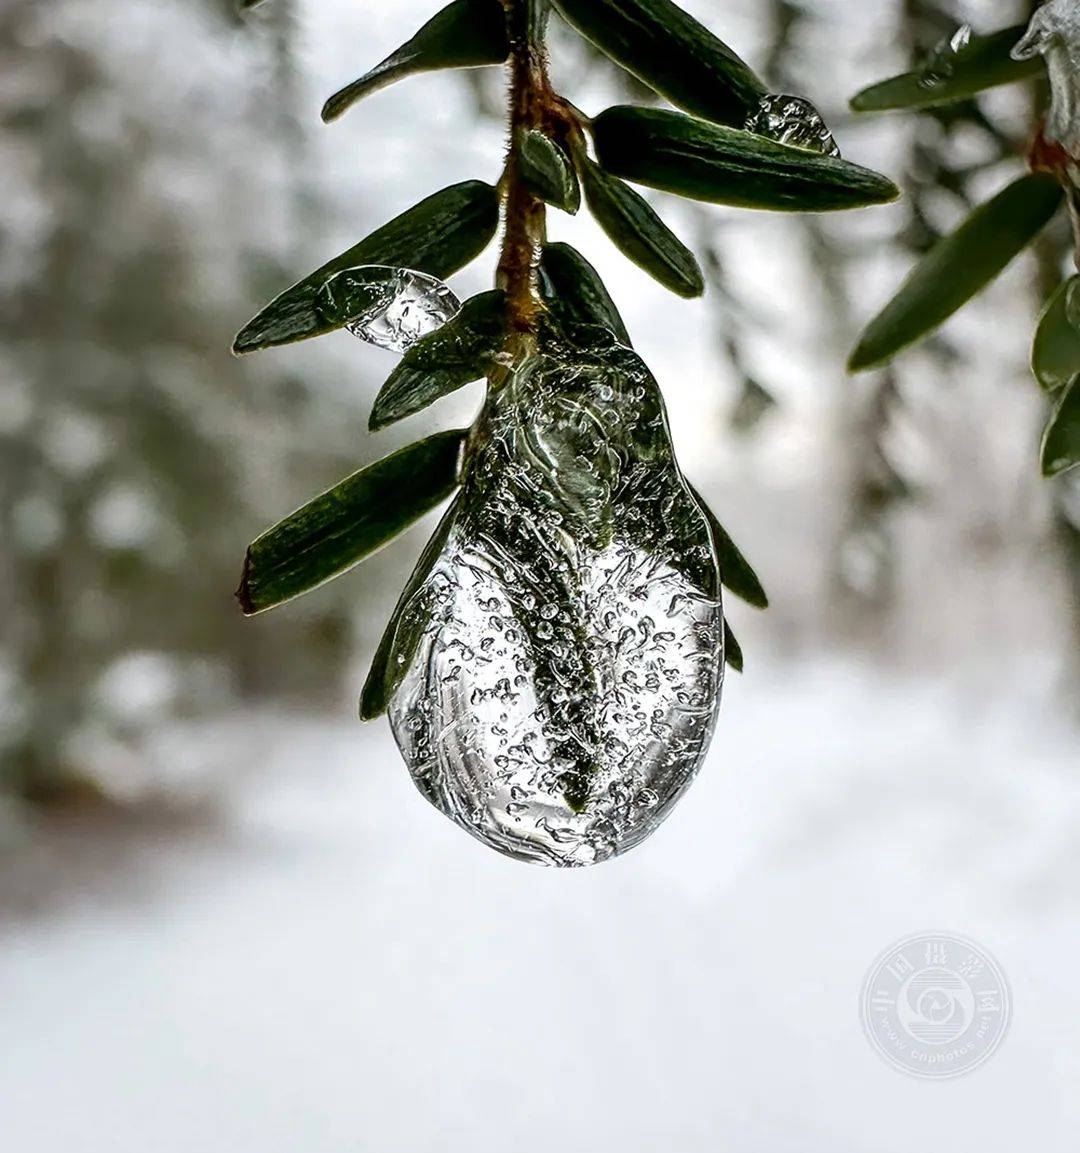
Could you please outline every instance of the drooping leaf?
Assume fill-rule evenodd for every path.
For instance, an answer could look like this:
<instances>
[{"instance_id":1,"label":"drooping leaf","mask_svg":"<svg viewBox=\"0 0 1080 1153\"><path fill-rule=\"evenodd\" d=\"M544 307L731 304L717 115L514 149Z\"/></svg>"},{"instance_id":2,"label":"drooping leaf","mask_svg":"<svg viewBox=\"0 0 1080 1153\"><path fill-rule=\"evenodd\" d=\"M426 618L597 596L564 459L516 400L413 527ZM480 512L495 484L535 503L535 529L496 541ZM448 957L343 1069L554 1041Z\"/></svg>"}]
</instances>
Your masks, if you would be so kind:
<instances>
[{"instance_id":1,"label":"drooping leaf","mask_svg":"<svg viewBox=\"0 0 1080 1153\"><path fill-rule=\"evenodd\" d=\"M545 304L550 312L560 324L580 325L600 325L614 334L621 342L630 348L631 340L615 304L595 269L578 251L568 244L559 242L544 245L540 263L540 291Z\"/></svg>"},{"instance_id":2,"label":"drooping leaf","mask_svg":"<svg viewBox=\"0 0 1080 1153\"><path fill-rule=\"evenodd\" d=\"M315 588L348 569L378 550L452 493L459 483L459 463L466 430L439 433L405 448L361 470L290 515L256 539L248 548L237 598L246 615L256 614Z\"/></svg>"},{"instance_id":3,"label":"drooping leaf","mask_svg":"<svg viewBox=\"0 0 1080 1153\"><path fill-rule=\"evenodd\" d=\"M393 693L409 666L426 626L422 618L409 616L406 612L412 599L424 583L442 552L454 523L461 497L456 496L442 518L435 532L427 543L411 576L400 596L375 653L360 699L359 715L362 720L372 720L385 713Z\"/></svg>"},{"instance_id":4,"label":"drooping leaf","mask_svg":"<svg viewBox=\"0 0 1080 1153\"><path fill-rule=\"evenodd\" d=\"M671 103L707 120L741 126L767 90L754 73L730 48L671 0L555 0L556 6L568 22L608 56Z\"/></svg>"},{"instance_id":5,"label":"drooping leaf","mask_svg":"<svg viewBox=\"0 0 1080 1153\"><path fill-rule=\"evenodd\" d=\"M278 296L243 327L233 343L233 351L238 354L313 337L340 328L345 321L328 319L315 305L319 290L333 274L360 265L383 265L411 268L443 279L473 260L489 244L499 224L499 198L495 188L481 181L465 181L435 193L380 228Z\"/></svg>"},{"instance_id":6,"label":"drooping leaf","mask_svg":"<svg viewBox=\"0 0 1080 1153\"><path fill-rule=\"evenodd\" d=\"M1032 346L1031 365L1033 373L1043 388L1049 391L1056 391L1080 372L1080 330L1070 321L1068 304L1080 291L1080 276L1073 276L1062 283L1048 300L1039 317Z\"/></svg>"},{"instance_id":7,"label":"drooping leaf","mask_svg":"<svg viewBox=\"0 0 1080 1153\"><path fill-rule=\"evenodd\" d=\"M696 259L639 193L587 160L583 171L586 201L591 212L611 240L625 255L667 288L683 297L697 297L704 291L704 279Z\"/></svg>"},{"instance_id":8,"label":"drooping leaf","mask_svg":"<svg viewBox=\"0 0 1080 1153\"><path fill-rule=\"evenodd\" d=\"M465 68L503 63L509 53L505 11L500 0L454 0L430 20L406 43L364 75L329 98L322 109L322 118L326 123L334 120L360 99L405 77L418 73L444 69Z\"/></svg>"},{"instance_id":9,"label":"drooping leaf","mask_svg":"<svg viewBox=\"0 0 1080 1153\"><path fill-rule=\"evenodd\" d=\"M740 645L726 618L723 625L725 663L738 673L742 673L744 669L743 653Z\"/></svg>"},{"instance_id":10,"label":"drooping leaf","mask_svg":"<svg viewBox=\"0 0 1080 1153\"><path fill-rule=\"evenodd\" d=\"M1041 464L1043 475L1051 478L1080 464L1080 376L1076 376L1064 389L1056 404L1044 431L1041 449Z\"/></svg>"},{"instance_id":11,"label":"drooping leaf","mask_svg":"<svg viewBox=\"0 0 1080 1153\"><path fill-rule=\"evenodd\" d=\"M783 144L750 132L712 124L669 110L617 106L602 113L593 124L594 143L601 166L614 175L689 198L744 207L785 211L825 211L846 209L889 202L900 194L889 178L843 159Z\"/></svg>"},{"instance_id":12,"label":"drooping leaf","mask_svg":"<svg viewBox=\"0 0 1080 1153\"><path fill-rule=\"evenodd\" d=\"M937 242L913 269L895 296L865 329L849 359L849 371L859 371L885 364L899 351L931 332L989 283L1032 241L1059 208L1063 197L1062 187L1052 175L1034 172L1017 179L989 201L976 208L957 229Z\"/></svg>"},{"instance_id":13,"label":"drooping leaf","mask_svg":"<svg viewBox=\"0 0 1080 1153\"><path fill-rule=\"evenodd\" d=\"M752 568L699 492L691 485L690 491L709 523L717 558L722 584L734 594L753 606L762 609L768 607L768 598L760 581Z\"/></svg>"},{"instance_id":14,"label":"drooping leaf","mask_svg":"<svg viewBox=\"0 0 1080 1153\"><path fill-rule=\"evenodd\" d=\"M1009 52L1025 32L1025 25L1017 25L983 36L973 36L967 46L955 56L946 72L932 76L920 69L898 75L863 89L850 100L850 107L857 112L875 112L896 109L928 108L967 99L993 87L1030 78L1044 71L1041 59L1018 61L1012 59Z\"/></svg>"},{"instance_id":15,"label":"drooping leaf","mask_svg":"<svg viewBox=\"0 0 1080 1153\"><path fill-rule=\"evenodd\" d=\"M507 327L506 296L501 290L492 290L470 298L453 319L412 346L386 381L376 399L369 422L369 429L376 430L419 411L436 400L484 376L493 365L505 342Z\"/></svg>"},{"instance_id":16,"label":"drooping leaf","mask_svg":"<svg viewBox=\"0 0 1080 1153\"><path fill-rule=\"evenodd\" d=\"M519 137L517 144L517 156L520 176L525 185L536 195L545 201L571 214L575 214L579 210L581 199L580 186L572 164L562 149L543 133L535 130L528 130Z\"/></svg>"}]
</instances>

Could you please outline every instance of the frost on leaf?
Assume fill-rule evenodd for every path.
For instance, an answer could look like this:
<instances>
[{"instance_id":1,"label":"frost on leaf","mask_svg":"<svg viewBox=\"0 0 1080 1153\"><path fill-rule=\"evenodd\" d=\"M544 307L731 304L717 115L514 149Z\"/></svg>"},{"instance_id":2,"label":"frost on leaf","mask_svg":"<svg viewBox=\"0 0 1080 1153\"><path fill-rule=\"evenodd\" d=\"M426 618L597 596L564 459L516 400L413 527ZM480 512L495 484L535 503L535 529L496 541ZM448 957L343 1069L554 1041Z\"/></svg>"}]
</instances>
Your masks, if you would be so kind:
<instances>
[{"instance_id":1,"label":"frost on leaf","mask_svg":"<svg viewBox=\"0 0 1080 1153\"><path fill-rule=\"evenodd\" d=\"M338 272L322 285L316 297L316 308L325 321L342 325L360 339L392 351L403 352L454 317L460 309L461 303L447 285L437 278L414 270L377 265L363 265Z\"/></svg>"},{"instance_id":2,"label":"frost on leaf","mask_svg":"<svg viewBox=\"0 0 1080 1153\"><path fill-rule=\"evenodd\" d=\"M952 35L941 40L929 53L919 72L919 85L927 89L933 89L953 77L958 59L970 48L972 41L972 27L964 23Z\"/></svg>"},{"instance_id":3,"label":"frost on leaf","mask_svg":"<svg viewBox=\"0 0 1080 1153\"><path fill-rule=\"evenodd\" d=\"M656 828L693 779L707 750L718 708L723 668L723 624L718 569L709 529L675 462L658 387L640 358L598 327L570 342L549 336L490 398L444 550L404 612L398 634L420 639L397 658L407 666L388 708L394 735L417 786L437 808L488 846L519 859L555 865L593 864L632 847Z\"/></svg>"},{"instance_id":4,"label":"frost on leaf","mask_svg":"<svg viewBox=\"0 0 1080 1153\"><path fill-rule=\"evenodd\" d=\"M1043 134L1047 140L1060 143L1074 161L1080 160L1080 43L1080 0L1050 0L1034 13L1026 33L1011 51L1015 60L1027 60L1038 54L1045 58L1051 89L1051 104Z\"/></svg>"},{"instance_id":5,"label":"frost on leaf","mask_svg":"<svg viewBox=\"0 0 1080 1153\"><path fill-rule=\"evenodd\" d=\"M748 117L744 126L746 130L790 146L803 148L836 157L840 157L840 151L831 133L814 105L803 98L784 94L767 94L761 97L758 107Z\"/></svg>"}]
</instances>

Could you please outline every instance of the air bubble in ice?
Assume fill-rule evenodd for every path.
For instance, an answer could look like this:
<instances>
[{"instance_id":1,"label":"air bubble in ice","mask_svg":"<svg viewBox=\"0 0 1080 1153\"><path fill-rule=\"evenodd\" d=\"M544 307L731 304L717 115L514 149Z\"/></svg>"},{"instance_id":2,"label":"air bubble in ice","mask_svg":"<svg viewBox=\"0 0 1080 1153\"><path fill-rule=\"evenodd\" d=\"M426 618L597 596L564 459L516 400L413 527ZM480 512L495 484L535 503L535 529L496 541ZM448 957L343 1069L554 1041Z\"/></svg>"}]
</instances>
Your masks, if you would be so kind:
<instances>
[{"instance_id":1,"label":"air bubble in ice","mask_svg":"<svg viewBox=\"0 0 1080 1153\"><path fill-rule=\"evenodd\" d=\"M718 709L723 667L723 626L718 569L708 524L676 465L658 387L640 358L605 334L584 348L548 338L489 399L443 552L402 613L398 635L418 638L388 710L394 735L417 786L436 807L485 844L517 859L564 866L591 864L631 848L656 828L688 787L705 756Z\"/></svg>"},{"instance_id":2,"label":"air bubble in ice","mask_svg":"<svg viewBox=\"0 0 1080 1153\"><path fill-rule=\"evenodd\" d=\"M831 133L813 104L802 98L784 94L766 94L761 99L757 108L748 117L744 126L746 130L788 145L822 153L829 156L840 157L840 151Z\"/></svg>"},{"instance_id":3,"label":"air bubble in ice","mask_svg":"<svg viewBox=\"0 0 1080 1153\"><path fill-rule=\"evenodd\" d=\"M919 71L918 82L922 88L932 89L953 76L957 59L970 47L972 36L971 25L963 24L952 35L943 39L931 50Z\"/></svg>"},{"instance_id":4,"label":"air bubble in ice","mask_svg":"<svg viewBox=\"0 0 1080 1153\"><path fill-rule=\"evenodd\" d=\"M316 306L323 317L331 323L341 324L359 339L396 352L403 352L454 317L460 309L461 303L450 288L439 279L415 270L375 265L366 265L343 270L330 277L320 288L316 300Z\"/></svg>"},{"instance_id":5,"label":"air bubble in ice","mask_svg":"<svg viewBox=\"0 0 1080 1153\"><path fill-rule=\"evenodd\" d=\"M1044 135L1047 140L1060 143L1073 160L1080 162L1080 2L1076 0L1050 0L1034 12L1025 34L1012 50L1013 59L1026 60L1038 54L1044 56L1050 81L1051 99Z\"/></svg>"}]
</instances>

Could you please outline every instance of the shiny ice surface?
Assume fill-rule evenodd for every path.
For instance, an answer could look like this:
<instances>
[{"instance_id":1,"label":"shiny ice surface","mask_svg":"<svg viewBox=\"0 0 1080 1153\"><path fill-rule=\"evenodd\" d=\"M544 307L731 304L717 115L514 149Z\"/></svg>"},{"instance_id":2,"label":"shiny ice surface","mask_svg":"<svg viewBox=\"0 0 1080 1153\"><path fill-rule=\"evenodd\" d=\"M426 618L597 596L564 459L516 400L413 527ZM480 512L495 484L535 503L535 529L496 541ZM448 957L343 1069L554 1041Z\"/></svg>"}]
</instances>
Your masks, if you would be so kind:
<instances>
[{"instance_id":1,"label":"shiny ice surface","mask_svg":"<svg viewBox=\"0 0 1080 1153\"><path fill-rule=\"evenodd\" d=\"M1061 143L1074 161L1080 161L1080 0L1050 0L1034 12L1026 33L1012 50L1014 59L1023 60L1039 54L1045 58L1051 87L1051 103L1044 131L1046 139Z\"/></svg>"},{"instance_id":2,"label":"shiny ice surface","mask_svg":"<svg viewBox=\"0 0 1080 1153\"><path fill-rule=\"evenodd\" d=\"M375 265L366 265L344 270L330 277L318 292L316 306L327 320L342 324L359 339L396 352L403 352L454 317L460 309L460 302L450 288L439 279L415 270Z\"/></svg>"},{"instance_id":3,"label":"shiny ice surface","mask_svg":"<svg viewBox=\"0 0 1080 1153\"><path fill-rule=\"evenodd\" d=\"M746 130L791 146L812 150L831 156L840 157L840 151L822 118L812 103L802 98L784 94L767 94L762 96L757 109L749 115L744 126Z\"/></svg>"},{"instance_id":4,"label":"shiny ice surface","mask_svg":"<svg viewBox=\"0 0 1080 1153\"><path fill-rule=\"evenodd\" d=\"M551 345L524 361L491 399L484 420L484 442L472 461L442 556L409 604L402 628L421 632L407 671L389 705L394 735L418 787L445 814L490 847L520 859L555 865L588 865L630 848L656 828L693 779L708 747L719 703L723 664L719 578L709 528L675 463L659 389L640 358L594 328L595 344L585 350Z\"/></svg>"}]
</instances>

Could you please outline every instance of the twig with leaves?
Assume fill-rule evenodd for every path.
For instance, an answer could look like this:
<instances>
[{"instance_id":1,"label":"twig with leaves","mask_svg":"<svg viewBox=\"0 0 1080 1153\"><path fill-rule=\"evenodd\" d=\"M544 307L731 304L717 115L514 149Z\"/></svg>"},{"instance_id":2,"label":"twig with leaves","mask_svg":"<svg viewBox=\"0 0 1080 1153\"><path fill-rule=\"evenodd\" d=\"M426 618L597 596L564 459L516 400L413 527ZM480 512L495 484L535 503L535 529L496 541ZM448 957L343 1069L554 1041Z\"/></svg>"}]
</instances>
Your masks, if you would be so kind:
<instances>
[{"instance_id":1,"label":"twig with leaves","mask_svg":"<svg viewBox=\"0 0 1080 1153\"><path fill-rule=\"evenodd\" d=\"M562 865L590 864L633 846L658 825L701 766L716 718L724 661L741 669L742 654L722 615L721 584L756 606L767 604L760 580L676 464L660 393L595 269L574 248L547 238L548 207L574 214L583 200L613 243L665 287L684 297L700 295L705 283L696 259L627 180L701 201L779 211L827 211L884 203L898 194L888 178L840 158L813 106L798 97L772 94L728 46L669 0L554 0L571 26L675 108L613 107L591 119L553 89L547 71L548 0L453 0L400 49L326 102L326 120L391 82L430 69L507 64L509 150L498 182L467 181L435 193L282 293L241 330L234 347L239 354L341 329L404 354L374 402L372 429L406 418L473 380L487 380L487 397L473 426L428 437L355 474L259 537L248 551L238 598L248 614L271 608L347 570L454 495L387 625L360 702L364 719L386 712L417 787L439 808L483 842L517 858ZM502 221L495 289L460 303L443 280L482 253Z\"/></svg>"}]
</instances>

